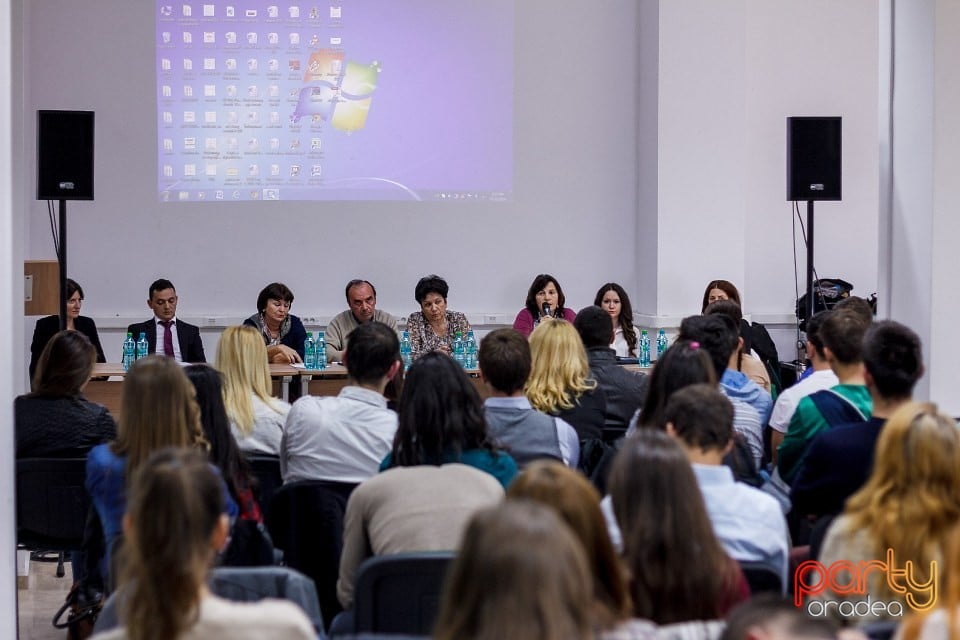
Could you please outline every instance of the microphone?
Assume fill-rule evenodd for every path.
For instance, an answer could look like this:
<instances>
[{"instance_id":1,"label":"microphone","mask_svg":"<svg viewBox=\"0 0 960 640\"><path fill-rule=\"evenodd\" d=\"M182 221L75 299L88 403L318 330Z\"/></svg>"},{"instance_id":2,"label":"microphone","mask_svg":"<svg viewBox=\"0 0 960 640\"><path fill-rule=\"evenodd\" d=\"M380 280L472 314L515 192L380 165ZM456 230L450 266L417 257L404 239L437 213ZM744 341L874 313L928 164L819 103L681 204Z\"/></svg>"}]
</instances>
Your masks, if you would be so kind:
<instances>
[{"instance_id":1,"label":"microphone","mask_svg":"<svg viewBox=\"0 0 960 640\"><path fill-rule=\"evenodd\" d=\"M550 309L550 304L545 302L543 305L543 312L545 316L550 316L551 308Z\"/></svg>"}]
</instances>

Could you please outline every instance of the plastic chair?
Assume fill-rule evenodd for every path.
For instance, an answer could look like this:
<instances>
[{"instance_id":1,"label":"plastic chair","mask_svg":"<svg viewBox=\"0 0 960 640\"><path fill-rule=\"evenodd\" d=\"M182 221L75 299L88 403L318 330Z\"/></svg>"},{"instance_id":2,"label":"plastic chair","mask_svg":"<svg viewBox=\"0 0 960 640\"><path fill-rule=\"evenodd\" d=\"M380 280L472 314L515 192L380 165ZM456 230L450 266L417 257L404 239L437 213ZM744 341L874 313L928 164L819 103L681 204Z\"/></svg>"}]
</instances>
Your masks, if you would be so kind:
<instances>
[{"instance_id":1,"label":"plastic chair","mask_svg":"<svg viewBox=\"0 0 960 640\"><path fill-rule=\"evenodd\" d=\"M85 523L91 502L85 488L86 458L25 458L16 460L16 493L17 543L30 550L50 550L58 552L57 577L64 577L64 552L80 549L82 543Z\"/></svg>"},{"instance_id":2,"label":"plastic chair","mask_svg":"<svg viewBox=\"0 0 960 640\"><path fill-rule=\"evenodd\" d=\"M257 480L256 496L265 520L267 517L273 495L283 484L280 468L279 457L265 454L247 454L245 457L250 467L251 472Z\"/></svg>"},{"instance_id":3,"label":"plastic chair","mask_svg":"<svg viewBox=\"0 0 960 640\"><path fill-rule=\"evenodd\" d=\"M449 564L455 556L454 552L425 552L378 556L366 560L359 568L355 591L355 633L369 632L420 635L430 635L439 610L442 587Z\"/></svg>"},{"instance_id":4,"label":"plastic chair","mask_svg":"<svg viewBox=\"0 0 960 640\"><path fill-rule=\"evenodd\" d=\"M342 609L337 596L336 587L343 544L343 521L348 499L357 484L328 481L313 481L309 480L286 484L277 491L273 498L266 524L276 548L283 551L285 564L312 578L315 584L324 618L329 624Z\"/></svg>"},{"instance_id":5,"label":"plastic chair","mask_svg":"<svg viewBox=\"0 0 960 640\"><path fill-rule=\"evenodd\" d=\"M779 572L770 565L762 562L738 561L751 590L751 595L768 592L783 595L785 592L785 586L783 583Z\"/></svg>"}]
</instances>

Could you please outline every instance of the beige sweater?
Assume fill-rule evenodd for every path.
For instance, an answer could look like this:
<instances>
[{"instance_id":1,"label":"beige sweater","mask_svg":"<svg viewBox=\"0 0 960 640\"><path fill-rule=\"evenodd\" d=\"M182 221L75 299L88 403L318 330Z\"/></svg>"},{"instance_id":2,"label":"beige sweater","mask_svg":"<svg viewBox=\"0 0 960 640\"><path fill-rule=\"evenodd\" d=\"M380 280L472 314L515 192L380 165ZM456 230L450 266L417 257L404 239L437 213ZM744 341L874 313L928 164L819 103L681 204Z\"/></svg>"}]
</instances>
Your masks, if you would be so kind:
<instances>
[{"instance_id":1,"label":"beige sweater","mask_svg":"<svg viewBox=\"0 0 960 640\"><path fill-rule=\"evenodd\" d=\"M425 465L412 467L398 467L383 472L364 482L353 491L347 506L344 524L344 542L337 589L340 602L346 608L352 607L357 568L370 556L420 551L445 551L457 549L466 524L477 510L498 504L505 494L499 482L490 474L462 464L448 464L440 466Z\"/></svg>"}]
</instances>

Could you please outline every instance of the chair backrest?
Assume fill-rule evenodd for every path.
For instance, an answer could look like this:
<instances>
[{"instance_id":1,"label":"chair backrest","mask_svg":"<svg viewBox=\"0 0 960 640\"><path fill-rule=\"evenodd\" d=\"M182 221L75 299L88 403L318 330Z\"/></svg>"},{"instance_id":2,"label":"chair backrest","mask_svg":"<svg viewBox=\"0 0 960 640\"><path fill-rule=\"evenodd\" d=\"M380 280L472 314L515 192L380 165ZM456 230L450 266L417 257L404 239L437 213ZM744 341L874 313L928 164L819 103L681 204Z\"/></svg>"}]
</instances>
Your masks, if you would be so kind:
<instances>
[{"instance_id":1,"label":"chair backrest","mask_svg":"<svg viewBox=\"0 0 960 640\"><path fill-rule=\"evenodd\" d=\"M343 544L343 520L348 499L357 484L326 481L300 481L282 486L274 495L266 523L275 547L284 551L285 564L305 574L314 580L324 618L329 623L342 609L337 596L336 587Z\"/></svg>"},{"instance_id":2,"label":"chair backrest","mask_svg":"<svg viewBox=\"0 0 960 640\"><path fill-rule=\"evenodd\" d=\"M267 517L273 495L283 483L281 474L279 457L265 454L246 454L245 458L250 466L251 472L257 481L256 493L263 517Z\"/></svg>"},{"instance_id":3,"label":"chair backrest","mask_svg":"<svg viewBox=\"0 0 960 640\"><path fill-rule=\"evenodd\" d=\"M739 561L739 564L743 572L751 591L752 595L768 592L775 593L782 595L785 593L785 586L783 583L779 572L773 568L770 564L761 562Z\"/></svg>"},{"instance_id":4,"label":"chair backrest","mask_svg":"<svg viewBox=\"0 0 960 640\"><path fill-rule=\"evenodd\" d=\"M377 556L367 560L359 567L355 591L355 633L368 632L430 635L439 610L441 592L447 570L454 556L454 552L427 552Z\"/></svg>"},{"instance_id":5,"label":"chair backrest","mask_svg":"<svg viewBox=\"0 0 960 640\"><path fill-rule=\"evenodd\" d=\"M25 458L16 460L17 542L27 547L60 550L79 549L90 504L90 499L85 488L86 458Z\"/></svg>"},{"instance_id":6,"label":"chair backrest","mask_svg":"<svg viewBox=\"0 0 960 640\"><path fill-rule=\"evenodd\" d=\"M280 598L288 600L298 605L311 621L320 638L324 637L324 624L314 584L308 577L291 568L272 566L268 567L222 567L212 570L210 578L210 588L212 592L224 598L237 602L251 602L269 598Z\"/></svg>"}]
</instances>

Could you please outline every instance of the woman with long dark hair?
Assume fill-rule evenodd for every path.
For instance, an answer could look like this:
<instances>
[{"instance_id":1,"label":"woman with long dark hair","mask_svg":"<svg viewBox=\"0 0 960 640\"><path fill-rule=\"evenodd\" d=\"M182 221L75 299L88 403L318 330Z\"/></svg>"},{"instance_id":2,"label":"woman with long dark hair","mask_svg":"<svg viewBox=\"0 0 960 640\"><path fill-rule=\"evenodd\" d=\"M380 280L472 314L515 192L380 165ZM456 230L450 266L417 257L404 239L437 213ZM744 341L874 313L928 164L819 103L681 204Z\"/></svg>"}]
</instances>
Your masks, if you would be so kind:
<instances>
[{"instance_id":1,"label":"woman with long dark hair","mask_svg":"<svg viewBox=\"0 0 960 640\"><path fill-rule=\"evenodd\" d=\"M431 352L419 358L406 374L399 403L398 426L392 450L381 466L381 470L397 467L459 463L475 467L491 474L506 488L518 471L516 463L508 454L498 448L488 434L481 401L477 390L464 371L452 358L441 353Z\"/></svg>"},{"instance_id":2,"label":"woman with long dark hair","mask_svg":"<svg viewBox=\"0 0 960 640\"><path fill-rule=\"evenodd\" d=\"M541 274L536 276L528 290L525 302L525 307L519 311L512 326L527 338L540 323L558 318L573 322L576 314L573 310L565 307L565 297L562 289L556 279L549 274Z\"/></svg>"},{"instance_id":3,"label":"woman with long dark hair","mask_svg":"<svg viewBox=\"0 0 960 640\"><path fill-rule=\"evenodd\" d=\"M93 446L113 439L116 435L116 423L106 407L86 400L81 393L89 380L97 356L95 348L83 333L68 330L57 333L46 344L39 358L32 393L17 398L14 404L16 447L16 457L84 457Z\"/></svg>"},{"instance_id":4,"label":"woman with long dark hair","mask_svg":"<svg viewBox=\"0 0 960 640\"><path fill-rule=\"evenodd\" d=\"M638 333L633 324L633 312L631 303L625 290L619 284L611 282L602 285L595 296L594 305L600 307L610 315L614 326L614 338L610 345L619 357L637 357Z\"/></svg>"},{"instance_id":5,"label":"woman with long dark hair","mask_svg":"<svg viewBox=\"0 0 960 640\"><path fill-rule=\"evenodd\" d=\"M749 596L749 589L737 562L727 555L716 536L689 460L678 443L663 431L643 429L627 439L615 460L609 479L610 492L616 520L623 534L623 551L632 582L633 616L653 621L657 625L723 618L732 607Z\"/></svg>"}]
</instances>

